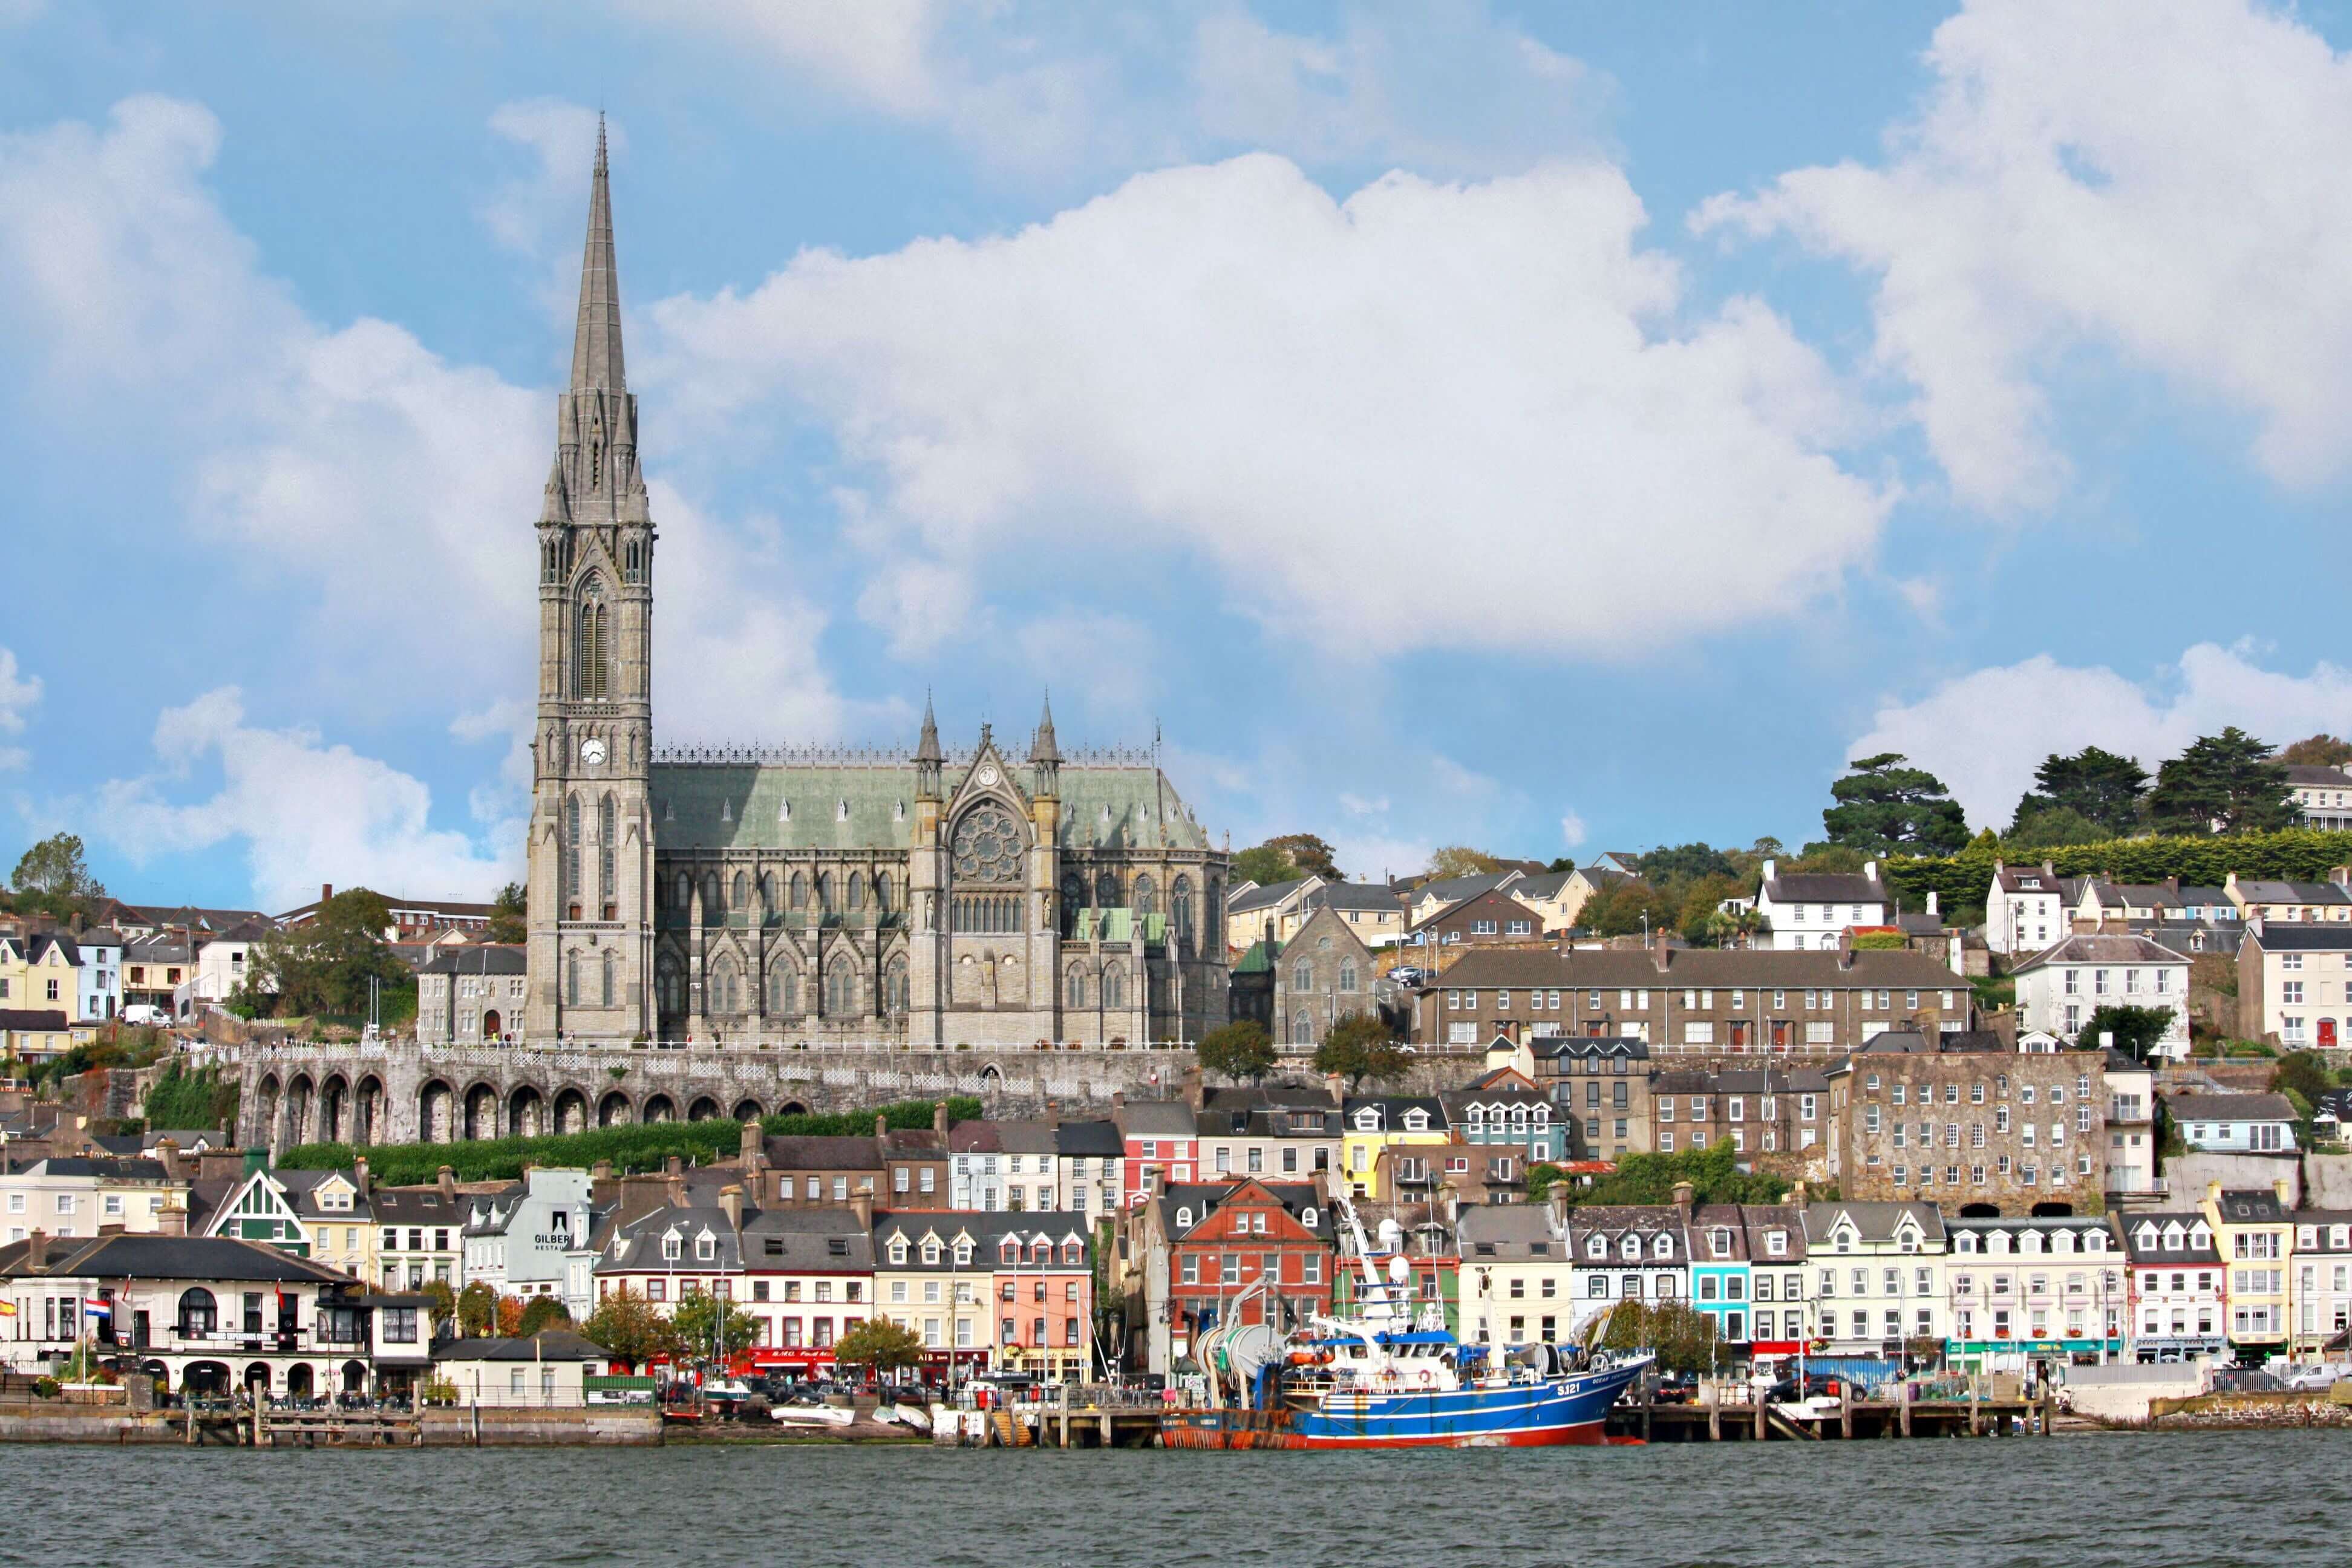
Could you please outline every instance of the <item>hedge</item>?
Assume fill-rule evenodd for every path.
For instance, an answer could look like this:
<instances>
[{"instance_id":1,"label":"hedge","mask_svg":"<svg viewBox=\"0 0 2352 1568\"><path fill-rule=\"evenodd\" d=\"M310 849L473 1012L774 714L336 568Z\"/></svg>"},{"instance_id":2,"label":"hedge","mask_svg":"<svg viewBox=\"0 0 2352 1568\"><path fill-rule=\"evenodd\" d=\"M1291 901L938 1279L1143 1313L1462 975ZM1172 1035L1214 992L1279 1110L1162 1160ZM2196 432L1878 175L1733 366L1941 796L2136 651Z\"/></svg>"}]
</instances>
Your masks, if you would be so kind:
<instances>
[{"instance_id":1,"label":"hedge","mask_svg":"<svg viewBox=\"0 0 2352 1568\"><path fill-rule=\"evenodd\" d=\"M2144 837L2042 849L2006 852L1996 846L1973 844L1951 857L1892 857L1882 861L1882 875L1909 910L1922 910L1928 891L1937 892L1942 909L1983 907L1997 859L2034 867L2048 859L2060 876L2098 875L2123 883L2153 884L2177 875L2184 885L2219 888L2231 870L2242 879L2321 881L2332 868L2352 861L2352 841L2341 833L2293 829L2233 836Z\"/></svg>"},{"instance_id":2,"label":"hedge","mask_svg":"<svg viewBox=\"0 0 2352 1568\"><path fill-rule=\"evenodd\" d=\"M434 1181L440 1166L449 1165L459 1181L517 1180L526 1165L583 1169L606 1160L620 1173L656 1170L674 1155L693 1163L707 1163L739 1153L742 1124L730 1119L611 1126L580 1133L441 1143L383 1144L360 1147L340 1142L312 1142L289 1148L277 1161L280 1168L310 1170L348 1169L362 1153L369 1160L371 1180L389 1185L424 1184ZM761 1127L767 1135L858 1136L870 1134L877 1113L893 1129L929 1128L938 1101L910 1100L859 1112L775 1114L762 1119ZM981 1117L984 1106L976 1097L953 1097L944 1101L950 1122Z\"/></svg>"}]
</instances>

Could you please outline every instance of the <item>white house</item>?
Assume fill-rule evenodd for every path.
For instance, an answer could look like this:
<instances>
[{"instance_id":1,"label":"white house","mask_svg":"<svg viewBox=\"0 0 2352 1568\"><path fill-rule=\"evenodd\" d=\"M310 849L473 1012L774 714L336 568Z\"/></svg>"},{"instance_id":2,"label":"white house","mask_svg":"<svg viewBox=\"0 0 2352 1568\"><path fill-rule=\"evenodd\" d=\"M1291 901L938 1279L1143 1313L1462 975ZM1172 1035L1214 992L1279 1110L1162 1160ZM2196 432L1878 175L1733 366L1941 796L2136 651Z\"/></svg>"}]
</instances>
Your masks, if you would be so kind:
<instances>
[{"instance_id":1,"label":"white house","mask_svg":"<svg viewBox=\"0 0 2352 1568\"><path fill-rule=\"evenodd\" d=\"M2059 877L2049 861L2038 867L2011 867L1997 859L1987 900L1985 939L1990 951L2005 954L2038 952L2070 932L2066 906L2068 887L2074 879Z\"/></svg>"},{"instance_id":2,"label":"white house","mask_svg":"<svg viewBox=\"0 0 2352 1568\"><path fill-rule=\"evenodd\" d=\"M1813 1274L1816 1332L1831 1355L1872 1355L1898 1352L1905 1342L1921 1338L1942 1340L1948 1335L1945 1272L1947 1240L1943 1220L1932 1203L1828 1202L1807 1205L1804 1215L1807 1259Z\"/></svg>"},{"instance_id":3,"label":"white house","mask_svg":"<svg viewBox=\"0 0 2352 1568\"><path fill-rule=\"evenodd\" d=\"M2192 1211L2140 1213L2115 1217L2129 1264L2131 1354L2138 1363L2181 1362L2205 1355L2219 1355L2226 1350L2224 1271L2212 1229L2201 1214Z\"/></svg>"},{"instance_id":4,"label":"white house","mask_svg":"<svg viewBox=\"0 0 2352 1568\"><path fill-rule=\"evenodd\" d=\"M95 928L79 933L74 941L81 960L78 976L77 1022L103 1022L113 1018L121 1012L124 940L120 933L107 928Z\"/></svg>"},{"instance_id":5,"label":"white house","mask_svg":"<svg viewBox=\"0 0 2352 1568\"><path fill-rule=\"evenodd\" d=\"M2103 1076L2106 1104L2105 1123L2110 1142L2106 1162L2105 1190L2111 1200L2121 1195L2151 1193L2158 1189L2154 1163L2157 1140L2154 1124L2154 1069L2118 1052L2109 1052Z\"/></svg>"},{"instance_id":6,"label":"white house","mask_svg":"<svg viewBox=\"0 0 2352 1568\"><path fill-rule=\"evenodd\" d=\"M1894 900L1880 879L1877 861L1865 862L1861 874L1778 873L1775 860L1764 861L1756 908L1770 923L1769 946L1780 950L1836 950L1842 934L1849 927L1889 924Z\"/></svg>"},{"instance_id":7,"label":"white house","mask_svg":"<svg viewBox=\"0 0 2352 1568\"><path fill-rule=\"evenodd\" d=\"M2175 1094L2167 1100L2166 1108L2189 1150L2200 1152L2258 1153L2291 1152L2296 1149L2294 1106L2281 1093L2246 1094Z\"/></svg>"},{"instance_id":8,"label":"white house","mask_svg":"<svg viewBox=\"0 0 2352 1568\"><path fill-rule=\"evenodd\" d=\"M593 1267L597 1259L593 1236L594 1217L589 1173L576 1169L535 1168L526 1171L523 1181L494 1194L471 1196L462 1234L464 1283L484 1282L499 1294L527 1298L550 1294L562 1299L572 1320L583 1322L594 1309Z\"/></svg>"},{"instance_id":9,"label":"white house","mask_svg":"<svg viewBox=\"0 0 2352 1568\"><path fill-rule=\"evenodd\" d=\"M2075 1041L2092 1015L2103 1005L2165 1009L2171 1017L2155 1052L2175 1060L2187 1056L2190 1041L2186 1007L2189 960L2149 939L2138 936L2083 934L2067 937L2016 966L2013 972L2021 1026Z\"/></svg>"}]
</instances>

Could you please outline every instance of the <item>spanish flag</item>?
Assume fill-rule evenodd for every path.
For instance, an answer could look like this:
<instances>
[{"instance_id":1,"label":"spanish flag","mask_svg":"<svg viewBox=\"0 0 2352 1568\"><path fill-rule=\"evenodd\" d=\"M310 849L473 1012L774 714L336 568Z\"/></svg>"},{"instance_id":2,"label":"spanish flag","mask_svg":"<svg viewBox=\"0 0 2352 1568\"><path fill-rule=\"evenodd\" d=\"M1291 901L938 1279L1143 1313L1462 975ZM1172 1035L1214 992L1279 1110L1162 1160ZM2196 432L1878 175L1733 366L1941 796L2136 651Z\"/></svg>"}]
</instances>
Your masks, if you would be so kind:
<instances>
[{"instance_id":1,"label":"spanish flag","mask_svg":"<svg viewBox=\"0 0 2352 1568\"><path fill-rule=\"evenodd\" d=\"M0 1300L0 1317L13 1317L17 1315L17 1307L13 1301Z\"/></svg>"}]
</instances>

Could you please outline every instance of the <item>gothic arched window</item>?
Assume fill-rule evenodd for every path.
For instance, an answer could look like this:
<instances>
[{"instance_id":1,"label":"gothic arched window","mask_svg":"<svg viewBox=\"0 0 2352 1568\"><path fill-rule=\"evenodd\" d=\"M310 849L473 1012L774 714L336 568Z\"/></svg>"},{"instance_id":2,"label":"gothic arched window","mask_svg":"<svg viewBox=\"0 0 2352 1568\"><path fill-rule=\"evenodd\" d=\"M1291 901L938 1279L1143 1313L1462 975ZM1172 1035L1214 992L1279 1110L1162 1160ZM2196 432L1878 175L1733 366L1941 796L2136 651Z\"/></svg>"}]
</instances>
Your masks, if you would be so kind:
<instances>
[{"instance_id":1,"label":"gothic arched window","mask_svg":"<svg viewBox=\"0 0 2352 1568\"><path fill-rule=\"evenodd\" d=\"M614 795L607 792L600 801L598 814L599 864L600 873L600 898L609 903L614 897L616 874L617 804ZM613 912L607 910L604 918L613 918Z\"/></svg>"},{"instance_id":2,"label":"gothic arched window","mask_svg":"<svg viewBox=\"0 0 2352 1568\"><path fill-rule=\"evenodd\" d=\"M1147 916L1157 912L1157 888L1154 880L1149 874L1138 877L1134 886L1134 907L1138 914Z\"/></svg>"},{"instance_id":3,"label":"gothic arched window","mask_svg":"<svg viewBox=\"0 0 2352 1568\"><path fill-rule=\"evenodd\" d=\"M825 1013L830 1016L845 1017L853 1014L856 1008L855 978L851 963L845 957L828 964L824 972Z\"/></svg>"},{"instance_id":4,"label":"gothic arched window","mask_svg":"<svg viewBox=\"0 0 2352 1568\"><path fill-rule=\"evenodd\" d=\"M575 949L568 951L565 956L564 975L564 1005L577 1006L580 1001L579 952Z\"/></svg>"},{"instance_id":5,"label":"gothic arched window","mask_svg":"<svg viewBox=\"0 0 2352 1568\"><path fill-rule=\"evenodd\" d=\"M584 584L575 606L573 636L574 670L574 696L585 700L604 700L610 695L609 615L600 580L592 576Z\"/></svg>"},{"instance_id":6,"label":"gothic arched window","mask_svg":"<svg viewBox=\"0 0 2352 1568\"><path fill-rule=\"evenodd\" d=\"M763 918L774 913L776 909L776 884L774 872L761 872L759 882L760 908Z\"/></svg>"},{"instance_id":7,"label":"gothic arched window","mask_svg":"<svg viewBox=\"0 0 2352 1568\"><path fill-rule=\"evenodd\" d=\"M886 1012L894 1016L904 1016L909 1009L908 961L902 956L892 958L885 971L884 984Z\"/></svg>"},{"instance_id":8,"label":"gothic arched window","mask_svg":"<svg viewBox=\"0 0 2352 1568\"><path fill-rule=\"evenodd\" d=\"M684 1012L686 1000L683 976L675 959L667 954L664 954L656 961L656 985L657 1005L662 1014L674 1016Z\"/></svg>"},{"instance_id":9,"label":"gothic arched window","mask_svg":"<svg viewBox=\"0 0 2352 1568\"><path fill-rule=\"evenodd\" d=\"M730 908L740 911L750 908L749 899L750 888L748 875L739 870L735 875L732 881Z\"/></svg>"},{"instance_id":10,"label":"gothic arched window","mask_svg":"<svg viewBox=\"0 0 2352 1568\"><path fill-rule=\"evenodd\" d=\"M1181 942L1189 943L1194 935L1194 912L1192 900L1192 889L1189 878L1180 875L1174 880L1171 890L1170 912L1176 934Z\"/></svg>"},{"instance_id":11,"label":"gothic arched window","mask_svg":"<svg viewBox=\"0 0 2352 1568\"><path fill-rule=\"evenodd\" d=\"M1066 973L1065 1005L1069 1009L1082 1009L1086 1007L1086 975L1083 968L1073 964Z\"/></svg>"},{"instance_id":12,"label":"gothic arched window","mask_svg":"<svg viewBox=\"0 0 2352 1568\"><path fill-rule=\"evenodd\" d=\"M601 1005L606 1007L614 1006L616 1000L616 964L617 953L608 947L602 955L601 971Z\"/></svg>"},{"instance_id":13,"label":"gothic arched window","mask_svg":"<svg viewBox=\"0 0 2352 1568\"><path fill-rule=\"evenodd\" d=\"M566 796L563 828L562 895L567 901L576 900L582 893L582 811L579 795L572 794ZM578 911L574 907L569 918L578 919Z\"/></svg>"},{"instance_id":14,"label":"gothic arched window","mask_svg":"<svg viewBox=\"0 0 2352 1568\"><path fill-rule=\"evenodd\" d=\"M892 882L888 872L877 872L874 879L874 903L877 916L889 914L892 906Z\"/></svg>"},{"instance_id":15,"label":"gothic arched window","mask_svg":"<svg viewBox=\"0 0 2352 1568\"><path fill-rule=\"evenodd\" d=\"M1314 1031L1314 1021L1311 1013L1302 1010L1294 1016L1292 1030L1292 1044L1298 1046L1311 1046L1315 1043Z\"/></svg>"},{"instance_id":16,"label":"gothic arched window","mask_svg":"<svg viewBox=\"0 0 2352 1568\"><path fill-rule=\"evenodd\" d=\"M951 852L955 881L965 884L1007 885L1023 881L1025 839L1011 815L994 803L985 803L968 812L955 826Z\"/></svg>"},{"instance_id":17,"label":"gothic arched window","mask_svg":"<svg viewBox=\"0 0 2352 1568\"><path fill-rule=\"evenodd\" d=\"M1102 1006L1108 1010L1115 1010L1125 1006L1125 976L1123 967L1116 963L1106 966L1102 973L1100 987Z\"/></svg>"},{"instance_id":18,"label":"gothic arched window","mask_svg":"<svg viewBox=\"0 0 2352 1568\"><path fill-rule=\"evenodd\" d=\"M788 1018L800 1013L799 981L797 971L787 963L779 963L769 970L767 1010L772 1016Z\"/></svg>"},{"instance_id":19,"label":"gothic arched window","mask_svg":"<svg viewBox=\"0 0 2352 1568\"><path fill-rule=\"evenodd\" d=\"M1080 877L1074 873L1064 876L1061 883L1062 914L1062 933L1066 938L1074 934L1078 912L1086 904L1085 882Z\"/></svg>"},{"instance_id":20,"label":"gothic arched window","mask_svg":"<svg viewBox=\"0 0 2352 1568\"><path fill-rule=\"evenodd\" d=\"M1339 973L1339 990L1343 993L1355 993L1358 989L1358 970L1352 959L1342 962Z\"/></svg>"},{"instance_id":21,"label":"gothic arched window","mask_svg":"<svg viewBox=\"0 0 2352 1568\"><path fill-rule=\"evenodd\" d=\"M866 903L866 886L864 878L859 872L852 871L847 878L846 899L847 909L853 912L862 912Z\"/></svg>"},{"instance_id":22,"label":"gothic arched window","mask_svg":"<svg viewBox=\"0 0 2352 1568\"><path fill-rule=\"evenodd\" d=\"M791 877L789 887L789 898L791 910L799 910L806 909L808 889L805 876L796 870Z\"/></svg>"},{"instance_id":23,"label":"gothic arched window","mask_svg":"<svg viewBox=\"0 0 2352 1568\"><path fill-rule=\"evenodd\" d=\"M703 876L703 898L706 919L715 919L720 915L724 908L721 899L721 887L718 873L714 869L706 871Z\"/></svg>"},{"instance_id":24,"label":"gothic arched window","mask_svg":"<svg viewBox=\"0 0 2352 1568\"><path fill-rule=\"evenodd\" d=\"M1120 899L1117 876L1112 872L1107 869L1098 872L1096 880L1096 908L1108 909L1120 907Z\"/></svg>"},{"instance_id":25,"label":"gothic arched window","mask_svg":"<svg viewBox=\"0 0 2352 1568\"><path fill-rule=\"evenodd\" d=\"M715 967L709 986L709 1011L732 1013L740 1011L740 975L731 959L723 956Z\"/></svg>"},{"instance_id":26,"label":"gothic arched window","mask_svg":"<svg viewBox=\"0 0 2352 1568\"><path fill-rule=\"evenodd\" d=\"M1313 984L1313 975L1310 964L1302 961L1294 965L1292 976L1292 989L1297 992L1311 991Z\"/></svg>"},{"instance_id":27,"label":"gothic arched window","mask_svg":"<svg viewBox=\"0 0 2352 1568\"><path fill-rule=\"evenodd\" d=\"M1223 942L1223 911L1221 883L1213 876L1205 882L1204 909L1205 948L1213 951Z\"/></svg>"},{"instance_id":28,"label":"gothic arched window","mask_svg":"<svg viewBox=\"0 0 2352 1568\"><path fill-rule=\"evenodd\" d=\"M831 913L834 909L834 883L830 872L819 872L816 878L815 885L817 906L821 913Z\"/></svg>"}]
</instances>

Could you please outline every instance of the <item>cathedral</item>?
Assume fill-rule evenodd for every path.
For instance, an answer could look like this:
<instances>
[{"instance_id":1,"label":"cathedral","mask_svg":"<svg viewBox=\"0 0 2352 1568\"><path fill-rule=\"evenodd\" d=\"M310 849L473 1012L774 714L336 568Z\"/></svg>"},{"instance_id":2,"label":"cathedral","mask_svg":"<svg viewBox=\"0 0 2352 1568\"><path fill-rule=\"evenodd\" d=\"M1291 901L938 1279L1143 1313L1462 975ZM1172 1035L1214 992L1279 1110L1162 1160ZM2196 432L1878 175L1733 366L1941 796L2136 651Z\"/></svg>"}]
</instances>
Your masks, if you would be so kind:
<instances>
[{"instance_id":1,"label":"cathedral","mask_svg":"<svg viewBox=\"0 0 2352 1568\"><path fill-rule=\"evenodd\" d=\"M969 749L943 748L929 701L913 751L658 749L651 700L656 535L639 462L638 404L626 386L606 153L600 128L570 384L558 400L557 448L538 523L540 647L533 806L528 848L528 1037L740 1046L850 1043L925 1048L1191 1041L1227 1020L1228 983L1222 908L1228 865L1148 752L1063 753L1047 702L1025 747L1001 743L983 724Z\"/></svg>"}]
</instances>

